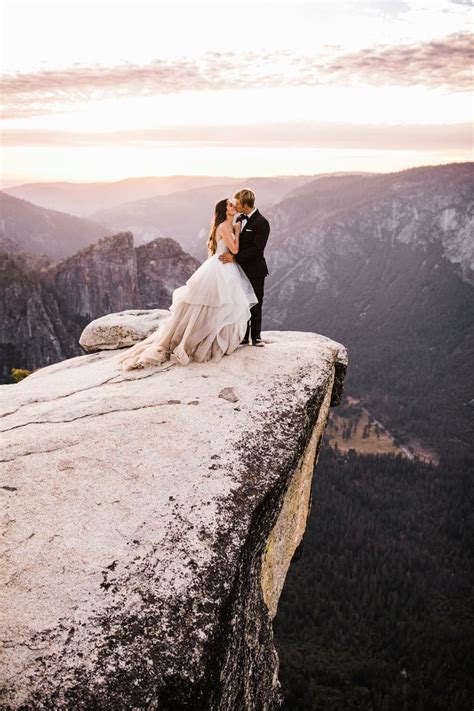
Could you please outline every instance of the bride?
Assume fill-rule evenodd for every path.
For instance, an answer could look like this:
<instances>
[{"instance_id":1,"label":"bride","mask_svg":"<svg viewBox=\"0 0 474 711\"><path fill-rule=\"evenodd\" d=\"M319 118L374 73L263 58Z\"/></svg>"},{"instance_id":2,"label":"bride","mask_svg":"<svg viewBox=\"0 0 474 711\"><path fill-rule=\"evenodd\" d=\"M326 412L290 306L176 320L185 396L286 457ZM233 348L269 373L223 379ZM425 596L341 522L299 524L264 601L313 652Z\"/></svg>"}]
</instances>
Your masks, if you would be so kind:
<instances>
[{"instance_id":1,"label":"bride","mask_svg":"<svg viewBox=\"0 0 474 711\"><path fill-rule=\"evenodd\" d=\"M216 362L220 361L224 354L231 354L243 340L251 314L250 309L258 300L247 276L236 262L224 263L219 260L219 256L229 250L233 255L239 251L240 223L232 224L236 213L236 201L226 198L216 203L213 222L208 239L208 258L192 275L184 285L174 290L169 316L161 320L157 330L122 354L118 359L123 371L155 365L167 360L185 365L191 361L202 362L210 360Z\"/></svg>"}]
</instances>

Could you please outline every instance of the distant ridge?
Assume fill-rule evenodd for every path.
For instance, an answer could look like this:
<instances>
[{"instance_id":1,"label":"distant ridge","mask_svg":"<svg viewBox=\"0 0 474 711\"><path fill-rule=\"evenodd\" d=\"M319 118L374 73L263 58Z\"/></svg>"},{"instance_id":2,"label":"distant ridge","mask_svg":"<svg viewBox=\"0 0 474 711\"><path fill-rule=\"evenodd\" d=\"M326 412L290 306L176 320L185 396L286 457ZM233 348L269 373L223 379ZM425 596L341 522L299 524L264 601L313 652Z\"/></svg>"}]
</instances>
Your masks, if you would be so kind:
<instances>
[{"instance_id":1,"label":"distant ridge","mask_svg":"<svg viewBox=\"0 0 474 711\"><path fill-rule=\"evenodd\" d=\"M100 210L114 208L125 203L157 196L170 194L213 185L236 185L240 187L256 180L283 181L294 181L295 186L305 181L314 179L317 175L287 176L278 176L263 178L257 176L242 178L230 176L197 176L176 175L161 177L150 176L125 178L117 181L102 181L80 182L71 181L29 182L3 188L8 194L25 199L42 207L59 210L82 218Z\"/></svg>"},{"instance_id":2,"label":"distant ridge","mask_svg":"<svg viewBox=\"0 0 474 711\"><path fill-rule=\"evenodd\" d=\"M24 199L18 198L4 192L0 192L0 245L3 251L25 251L37 255L46 255L52 259L59 259L72 255L80 249L96 241L110 233L107 228L92 220L80 218L56 210L46 209L33 204Z\"/></svg>"}]
</instances>

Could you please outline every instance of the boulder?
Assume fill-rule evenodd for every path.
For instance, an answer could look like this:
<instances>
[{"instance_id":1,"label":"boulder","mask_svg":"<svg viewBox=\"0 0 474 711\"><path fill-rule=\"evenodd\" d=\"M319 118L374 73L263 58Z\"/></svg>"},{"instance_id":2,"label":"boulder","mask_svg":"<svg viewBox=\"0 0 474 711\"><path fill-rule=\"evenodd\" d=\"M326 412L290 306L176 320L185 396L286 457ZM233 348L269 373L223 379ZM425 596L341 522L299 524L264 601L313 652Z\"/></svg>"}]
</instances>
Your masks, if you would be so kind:
<instances>
[{"instance_id":1,"label":"boulder","mask_svg":"<svg viewBox=\"0 0 474 711\"><path fill-rule=\"evenodd\" d=\"M108 314L92 321L83 330L79 340L80 344L85 351L91 352L128 347L141 340L157 329L161 319L169 315L169 311L164 309L155 309L149 310L131 309L115 313Z\"/></svg>"}]
</instances>

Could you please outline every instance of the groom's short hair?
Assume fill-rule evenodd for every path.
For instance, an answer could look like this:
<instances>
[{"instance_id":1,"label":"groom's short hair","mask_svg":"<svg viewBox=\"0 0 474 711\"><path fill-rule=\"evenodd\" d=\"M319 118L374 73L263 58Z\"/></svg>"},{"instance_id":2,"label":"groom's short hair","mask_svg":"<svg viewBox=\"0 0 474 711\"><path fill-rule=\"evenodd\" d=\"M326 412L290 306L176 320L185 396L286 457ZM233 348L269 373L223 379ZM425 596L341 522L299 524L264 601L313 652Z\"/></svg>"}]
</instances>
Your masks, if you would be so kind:
<instances>
[{"instance_id":1,"label":"groom's short hair","mask_svg":"<svg viewBox=\"0 0 474 711\"><path fill-rule=\"evenodd\" d=\"M254 207L256 197L254 192L249 189L243 189L238 191L238 192L234 194L234 198L239 201L242 205L250 208Z\"/></svg>"}]
</instances>

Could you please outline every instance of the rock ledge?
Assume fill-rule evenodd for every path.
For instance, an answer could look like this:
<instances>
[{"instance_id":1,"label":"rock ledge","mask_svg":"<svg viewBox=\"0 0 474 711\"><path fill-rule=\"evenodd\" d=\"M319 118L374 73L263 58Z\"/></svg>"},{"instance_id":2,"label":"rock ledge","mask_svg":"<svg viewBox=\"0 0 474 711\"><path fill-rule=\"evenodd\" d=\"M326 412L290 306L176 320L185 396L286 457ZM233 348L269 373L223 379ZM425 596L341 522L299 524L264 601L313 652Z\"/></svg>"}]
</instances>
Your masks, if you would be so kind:
<instances>
[{"instance_id":1,"label":"rock ledge","mask_svg":"<svg viewBox=\"0 0 474 711\"><path fill-rule=\"evenodd\" d=\"M290 561L303 536L311 495L312 472L330 407L340 402L348 358L342 345L315 333L265 332L266 348L243 347L217 364L168 365L121 374L116 364L120 350L107 350L74 358L38 370L18 384L0 386L1 445L0 486L5 514L5 589L3 629L2 702L5 709L277 709L281 702L277 655L273 644L272 621Z\"/></svg>"}]
</instances>

